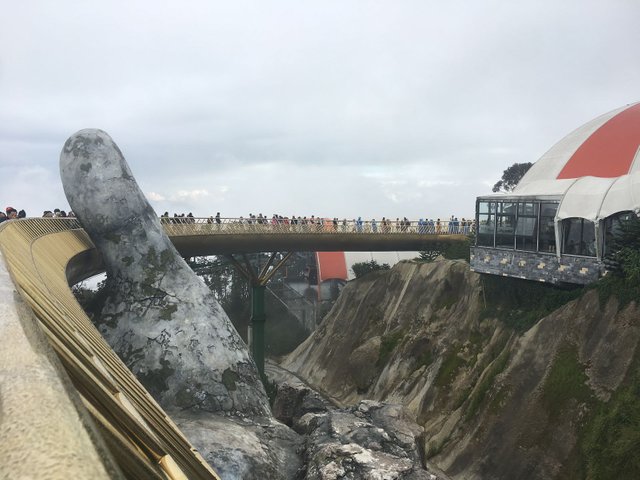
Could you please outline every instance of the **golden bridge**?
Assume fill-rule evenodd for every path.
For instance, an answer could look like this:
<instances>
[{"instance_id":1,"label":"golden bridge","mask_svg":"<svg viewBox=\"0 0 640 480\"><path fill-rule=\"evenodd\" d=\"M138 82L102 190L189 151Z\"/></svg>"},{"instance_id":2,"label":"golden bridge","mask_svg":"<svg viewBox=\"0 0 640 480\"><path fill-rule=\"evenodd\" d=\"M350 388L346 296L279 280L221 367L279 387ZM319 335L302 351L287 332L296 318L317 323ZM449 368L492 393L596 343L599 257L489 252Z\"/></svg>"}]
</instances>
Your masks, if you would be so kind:
<instances>
[{"instance_id":1,"label":"golden bridge","mask_svg":"<svg viewBox=\"0 0 640 480\"><path fill-rule=\"evenodd\" d=\"M101 258L88 236L75 219L32 218L4 222L0 227L0 290L0 334L4 342L0 354L0 470L3 478L103 478L202 479L219 478L104 340L74 297L70 286L103 270ZM444 243L465 241L469 226L415 222L387 225L355 221L334 223L330 221L302 224L249 222L243 219L181 218L161 218L165 230L182 256L189 257L199 255L227 255L255 283L266 282L278 266L271 261L257 275L233 255L253 252L428 250Z\"/></svg>"}]
</instances>

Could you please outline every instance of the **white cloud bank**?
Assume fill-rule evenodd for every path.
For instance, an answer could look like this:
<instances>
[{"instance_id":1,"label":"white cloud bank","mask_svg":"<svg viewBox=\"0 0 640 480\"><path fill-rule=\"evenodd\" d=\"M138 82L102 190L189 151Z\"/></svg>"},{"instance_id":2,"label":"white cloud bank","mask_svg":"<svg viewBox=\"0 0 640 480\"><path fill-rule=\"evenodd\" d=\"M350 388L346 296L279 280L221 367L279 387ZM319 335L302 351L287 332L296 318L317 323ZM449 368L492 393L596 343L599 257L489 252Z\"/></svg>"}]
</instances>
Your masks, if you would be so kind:
<instances>
[{"instance_id":1,"label":"white cloud bank","mask_svg":"<svg viewBox=\"0 0 640 480\"><path fill-rule=\"evenodd\" d=\"M227 215L265 214L381 217L471 215L476 195L487 194L504 169L515 162L535 161L556 141L592 117L639 99L640 67L635 49L623 47L640 44L640 3L585 0L522 2L339 1L307 2L287 1L191 2L187 5L151 2L106 2L98 10L92 3L35 1L7 3L0 18L0 175L4 182L0 200L33 213L66 205L59 179L58 155L67 137L81 128L96 127L106 130L120 146L138 181L156 209L207 216L218 211Z\"/></svg>"}]
</instances>

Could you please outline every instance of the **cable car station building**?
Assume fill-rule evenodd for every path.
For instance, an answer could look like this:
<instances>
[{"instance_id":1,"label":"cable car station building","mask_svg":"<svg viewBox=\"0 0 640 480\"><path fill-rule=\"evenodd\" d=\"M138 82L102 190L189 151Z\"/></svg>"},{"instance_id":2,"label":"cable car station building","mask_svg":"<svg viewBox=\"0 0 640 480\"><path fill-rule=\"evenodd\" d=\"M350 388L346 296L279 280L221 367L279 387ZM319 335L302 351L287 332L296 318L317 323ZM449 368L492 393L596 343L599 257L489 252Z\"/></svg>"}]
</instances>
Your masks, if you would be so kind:
<instances>
[{"instance_id":1,"label":"cable car station building","mask_svg":"<svg viewBox=\"0 0 640 480\"><path fill-rule=\"evenodd\" d=\"M478 272L556 283L588 284L598 279L604 272L603 258L611 251L613 238L619 230L621 221L640 211L640 102L614 110L591 121L571 133L555 145L534 164L512 192L479 197L476 203L476 243L471 250L471 268Z\"/></svg>"}]
</instances>

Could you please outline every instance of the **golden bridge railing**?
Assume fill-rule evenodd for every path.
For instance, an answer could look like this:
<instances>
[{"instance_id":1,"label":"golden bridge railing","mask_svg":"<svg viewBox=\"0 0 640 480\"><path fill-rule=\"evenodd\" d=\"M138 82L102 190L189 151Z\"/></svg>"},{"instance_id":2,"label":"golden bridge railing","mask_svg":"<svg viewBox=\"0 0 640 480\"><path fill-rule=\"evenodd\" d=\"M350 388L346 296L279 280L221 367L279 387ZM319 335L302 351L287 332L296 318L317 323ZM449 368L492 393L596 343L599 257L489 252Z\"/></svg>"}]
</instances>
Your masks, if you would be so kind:
<instances>
[{"instance_id":1,"label":"golden bridge railing","mask_svg":"<svg viewBox=\"0 0 640 480\"><path fill-rule=\"evenodd\" d=\"M275 219L220 218L219 222L215 217L204 218L200 217L159 217L168 235L179 236L256 233L263 234L321 234L325 235L350 233L371 235L376 234L385 235L422 234L427 235L470 234L474 229L473 221L407 220L390 221L386 222L369 220L351 220L311 219L301 220Z\"/></svg>"},{"instance_id":2,"label":"golden bridge railing","mask_svg":"<svg viewBox=\"0 0 640 480\"><path fill-rule=\"evenodd\" d=\"M77 390L84 405L95 421L117 463L127 478L188 479L218 479L217 475L198 453L101 336L76 300L67 282L66 271L69 262L77 255L93 248L93 244L75 219L35 218L22 220L11 220L0 225L0 247L14 283L21 296L31 308Z\"/></svg>"},{"instance_id":3,"label":"golden bridge railing","mask_svg":"<svg viewBox=\"0 0 640 480\"><path fill-rule=\"evenodd\" d=\"M169 236L180 236L253 233L278 235L287 234L340 234L347 233L372 235L373 234L387 235L420 234L429 235L472 234L476 226L473 221L420 221L410 220L405 223L393 221L386 224L381 222L350 220L340 220L336 223L327 219L319 219L303 221L294 224L289 220L274 221L271 219L251 220L240 217L236 218L221 218L219 223L212 217L160 217L161 223ZM29 218L29 228L33 234L41 234L52 233L61 229L82 228L76 218Z\"/></svg>"}]
</instances>

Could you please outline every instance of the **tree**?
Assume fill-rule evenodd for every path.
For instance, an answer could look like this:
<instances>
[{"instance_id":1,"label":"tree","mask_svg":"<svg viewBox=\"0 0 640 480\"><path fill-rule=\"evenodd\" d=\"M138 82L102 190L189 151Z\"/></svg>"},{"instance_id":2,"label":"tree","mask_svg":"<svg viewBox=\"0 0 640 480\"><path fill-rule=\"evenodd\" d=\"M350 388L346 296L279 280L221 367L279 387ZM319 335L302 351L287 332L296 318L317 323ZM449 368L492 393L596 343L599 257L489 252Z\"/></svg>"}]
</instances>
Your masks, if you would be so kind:
<instances>
[{"instance_id":1,"label":"tree","mask_svg":"<svg viewBox=\"0 0 640 480\"><path fill-rule=\"evenodd\" d=\"M622 276L627 281L632 284L637 285L640 281L640 218L632 214L626 218L622 218L620 222L620 231L614 236L613 240L612 253L605 258L605 263L609 270Z\"/></svg>"},{"instance_id":2,"label":"tree","mask_svg":"<svg viewBox=\"0 0 640 480\"><path fill-rule=\"evenodd\" d=\"M426 263L430 263L434 261L439 257L443 255L441 250L427 250L425 251L420 251L419 253L419 257L415 260Z\"/></svg>"},{"instance_id":3,"label":"tree","mask_svg":"<svg viewBox=\"0 0 640 480\"><path fill-rule=\"evenodd\" d=\"M373 271L386 270L390 270L390 265L386 263L380 264L376 260L372 260L368 262L358 262L353 264L351 268L356 278L359 278Z\"/></svg>"},{"instance_id":4,"label":"tree","mask_svg":"<svg viewBox=\"0 0 640 480\"><path fill-rule=\"evenodd\" d=\"M419 252L419 256L414 260L425 263L429 263L434 261L441 256L446 259L461 259L469 262L470 256L470 249L471 241L469 238L465 241L457 242L434 242L429 245L429 250L421 251Z\"/></svg>"},{"instance_id":5,"label":"tree","mask_svg":"<svg viewBox=\"0 0 640 480\"><path fill-rule=\"evenodd\" d=\"M102 280L103 281L98 282L94 289L87 287L85 282L81 282L73 286L72 290L77 300L92 321L98 319L107 298L109 291L106 285L106 279Z\"/></svg>"},{"instance_id":6,"label":"tree","mask_svg":"<svg viewBox=\"0 0 640 480\"><path fill-rule=\"evenodd\" d=\"M525 163L515 163L504 171L501 178L493 187L492 192L509 192L514 189L533 164L530 162Z\"/></svg>"}]
</instances>

